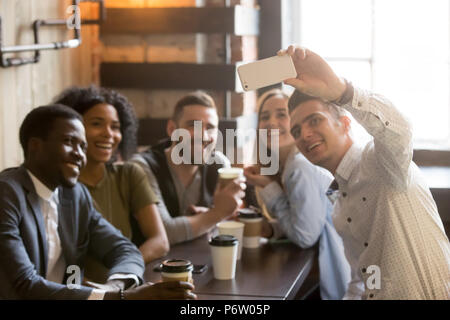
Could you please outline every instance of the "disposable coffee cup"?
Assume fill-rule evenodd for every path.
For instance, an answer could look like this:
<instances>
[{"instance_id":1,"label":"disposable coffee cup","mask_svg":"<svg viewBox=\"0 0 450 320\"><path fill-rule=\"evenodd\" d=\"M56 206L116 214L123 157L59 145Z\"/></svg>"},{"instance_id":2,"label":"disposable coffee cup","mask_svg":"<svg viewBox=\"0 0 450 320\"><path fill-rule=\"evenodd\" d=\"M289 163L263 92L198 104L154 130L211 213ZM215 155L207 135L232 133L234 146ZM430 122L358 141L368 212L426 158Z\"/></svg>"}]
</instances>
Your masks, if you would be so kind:
<instances>
[{"instance_id":1,"label":"disposable coffee cup","mask_svg":"<svg viewBox=\"0 0 450 320\"><path fill-rule=\"evenodd\" d=\"M219 181L219 187L222 188L232 181L236 179L236 178L243 177L244 170L242 168L232 167L230 168L222 168L218 169Z\"/></svg>"},{"instance_id":2,"label":"disposable coffee cup","mask_svg":"<svg viewBox=\"0 0 450 320\"><path fill-rule=\"evenodd\" d=\"M237 260L240 260L242 255L242 243L243 241L244 223L236 221L222 221L224 222L220 222L216 225L220 234L227 235L231 235L235 237L238 241L238 253Z\"/></svg>"},{"instance_id":3,"label":"disposable coffee cup","mask_svg":"<svg viewBox=\"0 0 450 320\"><path fill-rule=\"evenodd\" d=\"M237 257L238 249L238 241L235 236L227 235L218 235L210 240L209 244L211 249L212 261L214 277L219 280L227 280L234 279L235 275Z\"/></svg>"},{"instance_id":4,"label":"disposable coffee cup","mask_svg":"<svg viewBox=\"0 0 450 320\"><path fill-rule=\"evenodd\" d=\"M260 240L262 232L262 226L263 218L261 214L255 210L250 208L246 208L238 210L238 220L245 224L243 238L243 248L258 248L260 244Z\"/></svg>"},{"instance_id":5,"label":"disposable coffee cup","mask_svg":"<svg viewBox=\"0 0 450 320\"><path fill-rule=\"evenodd\" d=\"M193 264L189 260L179 259L171 259L161 262L161 274L163 282L172 281L181 281L193 283L192 272L193 268Z\"/></svg>"}]
</instances>

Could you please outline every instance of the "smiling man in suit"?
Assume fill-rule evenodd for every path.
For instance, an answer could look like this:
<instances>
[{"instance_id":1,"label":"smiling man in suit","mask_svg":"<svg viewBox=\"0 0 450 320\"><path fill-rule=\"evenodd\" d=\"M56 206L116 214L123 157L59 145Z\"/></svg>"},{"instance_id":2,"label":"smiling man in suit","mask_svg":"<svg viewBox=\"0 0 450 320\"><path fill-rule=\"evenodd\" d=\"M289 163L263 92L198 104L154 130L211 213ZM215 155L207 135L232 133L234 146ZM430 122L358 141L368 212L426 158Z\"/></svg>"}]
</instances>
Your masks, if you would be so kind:
<instances>
[{"instance_id":1,"label":"smiling man in suit","mask_svg":"<svg viewBox=\"0 0 450 320\"><path fill-rule=\"evenodd\" d=\"M0 299L171 299L196 298L191 292L193 285L181 282L169 283L147 284L137 287L141 282L144 269L144 262L138 249L94 209L91 198L86 188L77 182L80 171L86 162L86 141L84 128L80 117L75 111L62 105L51 105L36 108L27 115L20 129L20 141L24 151L25 161L21 167L7 169L0 173ZM88 253L97 257L110 270L108 281L101 289L81 285L84 261ZM77 287L69 286L68 276L72 275L74 268L81 271Z\"/></svg>"}]
</instances>

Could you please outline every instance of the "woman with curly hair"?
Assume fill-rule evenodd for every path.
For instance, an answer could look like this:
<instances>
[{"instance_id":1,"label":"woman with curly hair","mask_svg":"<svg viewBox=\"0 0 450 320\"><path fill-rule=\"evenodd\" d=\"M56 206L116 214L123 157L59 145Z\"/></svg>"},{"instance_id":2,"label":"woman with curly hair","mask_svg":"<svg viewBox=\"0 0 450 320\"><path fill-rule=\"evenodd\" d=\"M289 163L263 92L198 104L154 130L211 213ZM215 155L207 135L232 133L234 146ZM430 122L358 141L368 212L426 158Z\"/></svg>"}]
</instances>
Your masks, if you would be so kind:
<instances>
[{"instance_id":1,"label":"woman with curly hair","mask_svg":"<svg viewBox=\"0 0 450 320\"><path fill-rule=\"evenodd\" d=\"M157 199L150 186L144 172L138 165L128 162L116 163L117 159L125 161L136 151L136 140L137 122L131 105L124 96L112 90L91 86L86 88L74 87L65 90L56 98L55 102L69 106L82 115L88 144L87 154L87 166L82 169L79 180L89 189L96 208L105 218L138 246L146 263L165 255L169 249L169 244L166 232L156 205ZM94 281L103 283L107 276L107 271L98 261L88 260L86 264L86 277Z\"/></svg>"}]
</instances>

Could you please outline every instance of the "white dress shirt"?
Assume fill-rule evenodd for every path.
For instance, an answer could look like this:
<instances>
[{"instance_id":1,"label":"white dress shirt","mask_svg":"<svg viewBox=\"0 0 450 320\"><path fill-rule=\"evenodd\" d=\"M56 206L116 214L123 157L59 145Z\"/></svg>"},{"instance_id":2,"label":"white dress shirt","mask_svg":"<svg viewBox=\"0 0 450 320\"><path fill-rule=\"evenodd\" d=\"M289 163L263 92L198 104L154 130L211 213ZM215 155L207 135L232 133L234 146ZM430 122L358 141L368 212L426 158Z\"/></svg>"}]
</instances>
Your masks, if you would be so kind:
<instances>
[{"instance_id":1,"label":"white dress shirt","mask_svg":"<svg viewBox=\"0 0 450 320\"><path fill-rule=\"evenodd\" d=\"M335 228L343 239L346 256L352 268L352 279L345 299L450 299L450 245L436 206L429 189L417 166L412 161L412 130L406 119L384 97L355 88L352 102L343 106L374 138L363 148L353 144L341 161L335 173L335 178L339 185L339 195L336 202L333 217ZM381 281L377 284L377 273Z\"/></svg>"},{"instance_id":2,"label":"white dress shirt","mask_svg":"<svg viewBox=\"0 0 450 320\"><path fill-rule=\"evenodd\" d=\"M48 252L47 261L47 270L46 279L53 282L62 283L65 272L65 264L64 257L62 254L61 244L57 228L58 228L58 188L53 191L49 189L37 178L29 171L27 169L35 188L36 192L39 197L40 206L44 219Z\"/></svg>"},{"instance_id":3,"label":"white dress shirt","mask_svg":"<svg viewBox=\"0 0 450 320\"><path fill-rule=\"evenodd\" d=\"M64 256L62 253L61 243L58 232L58 206L59 202L58 195L58 188L53 191L49 189L37 178L28 170L27 171L35 188L36 192L39 197L41 211L44 217L48 253L47 262L48 260L46 279L53 282L62 283L64 278L66 265L65 264ZM139 281L136 275L132 274L114 274L109 277L108 280L121 279L133 279L135 283L133 287L139 284ZM106 291L94 288L88 300L102 300Z\"/></svg>"}]
</instances>

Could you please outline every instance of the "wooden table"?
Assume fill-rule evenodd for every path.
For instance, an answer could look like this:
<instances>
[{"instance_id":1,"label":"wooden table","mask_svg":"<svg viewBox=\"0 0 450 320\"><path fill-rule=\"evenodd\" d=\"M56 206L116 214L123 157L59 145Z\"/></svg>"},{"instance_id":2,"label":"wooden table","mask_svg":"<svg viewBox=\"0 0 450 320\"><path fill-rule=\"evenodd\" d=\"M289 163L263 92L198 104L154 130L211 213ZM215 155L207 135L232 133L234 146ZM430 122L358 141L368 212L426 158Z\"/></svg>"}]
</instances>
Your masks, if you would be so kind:
<instances>
[{"instance_id":1,"label":"wooden table","mask_svg":"<svg viewBox=\"0 0 450 320\"><path fill-rule=\"evenodd\" d=\"M275 243L266 243L255 249L247 249L243 248L242 259L237 261L235 280L216 280L213 275L211 253L206 235L191 241L173 246L166 257L153 261L147 265L144 277L146 281L156 282L161 280L161 274L152 270L154 266L164 260L172 258L187 259L194 264L205 264L209 267L204 273L193 275L196 293L199 299L229 300L236 299L276 299L293 299L307 276L312 267L315 254L315 249L304 250L287 241Z\"/></svg>"}]
</instances>

